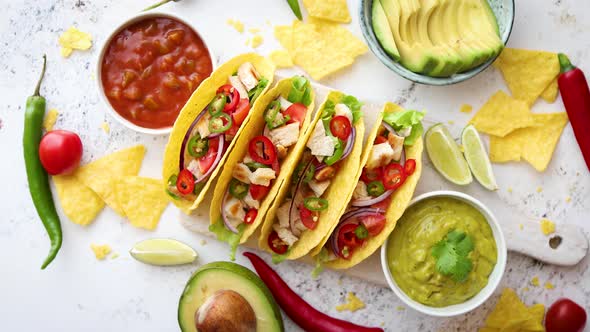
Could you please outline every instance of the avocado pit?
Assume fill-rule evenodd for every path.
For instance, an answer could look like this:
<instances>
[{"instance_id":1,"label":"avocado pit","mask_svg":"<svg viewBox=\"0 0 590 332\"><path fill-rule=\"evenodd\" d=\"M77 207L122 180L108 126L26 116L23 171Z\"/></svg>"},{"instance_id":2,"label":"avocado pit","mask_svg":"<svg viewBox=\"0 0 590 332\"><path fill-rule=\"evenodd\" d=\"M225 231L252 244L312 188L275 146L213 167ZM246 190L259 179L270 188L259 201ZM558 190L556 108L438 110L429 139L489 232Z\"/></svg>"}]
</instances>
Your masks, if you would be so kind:
<instances>
[{"instance_id":1,"label":"avocado pit","mask_svg":"<svg viewBox=\"0 0 590 332\"><path fill-rule=\"evenodd\" d=\"M222 332L256 332L256 316L252 307L245 298L238 293L232 290L218 290L209 297L199 308L195 313L194 317L196 329L201 332L207 332L211 331Z\"/></svg>"}]
</instances>

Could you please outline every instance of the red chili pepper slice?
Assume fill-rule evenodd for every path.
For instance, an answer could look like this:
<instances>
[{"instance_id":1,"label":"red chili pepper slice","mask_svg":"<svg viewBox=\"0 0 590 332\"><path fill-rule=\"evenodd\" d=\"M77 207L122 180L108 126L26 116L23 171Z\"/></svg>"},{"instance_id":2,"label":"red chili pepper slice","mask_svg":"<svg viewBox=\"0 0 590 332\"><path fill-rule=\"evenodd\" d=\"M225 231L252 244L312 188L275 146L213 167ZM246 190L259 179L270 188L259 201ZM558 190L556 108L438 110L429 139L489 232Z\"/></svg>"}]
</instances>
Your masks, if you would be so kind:
<instances>
[{"instance_id":1,"label":"red chili pepper slice","mask_svg":"<svg viewBox=\"0 0 590 332\"><path fill-rule=\"evenodd\" d=\"M319 220L319 212L315 211L308 210L305 206L301 205L297 208L299 208L299 212L301 219L301 220L305 227L312 230L316 228Z\"/></svg>"},{"instance_id":2,"label":"red chili pepper slice","mask_svg":"<svg viewBox=\"0 0 590 332\"><path fill-rule=\"evenodd\" d=\"M224 93L229 100L226 103L224 107L224 112L229 113L233 112L236 108L240 99L240 95L238 91L231 85L229 83L218 88L217 93Z\"/></svg>"},{"instance_id":3,"label":"red chili pepper slice","mask_svg":"<svg viewBox=\"0 0 590 332\"><path fill-rule=\"evenodd\" d=\"M249 146L249 151L250 157L255 161L267 165L272 165L277 158L276 150L271 140L264 136L256 136L250 141Z\"/></svg>"},{"instance_id":4,"label":"red chili pepper slice","mask_svg":"<svg viewBox=\"0 0 590 332\"><path fill-rule=\"evenodd\" d=\"M392 163L385 167L383 174L383 184L387 190L394 190L400 187L404 182L406 177L405 174L404 169L400 164L396 163Z\"/></svg>"},{"instance_id":5,"label":"red chili pepper slice","mask_svg":"<svg viewBox=\"0 0 590 332\"><path fill-rule=\"evenodd\" d=\"M177 189L181 194L186 195L193 193L194 187L195 189L195 185L194 180L195 182L194 176L188 169L184 169L182 170L181 170L178 176L176 184Z\"/></svg>"},{"instance_id":6,"label":"red chili pepper slice","mask_svg":"<svg viewBox=\"0 0 590 332\"><path fill-rule=\"evenodd\" d=\"M340 116L334 116L330 122L330 130L333 135L338 138L342 140L347 140L352 130L351 124L349 120L346 116L338 115Z\"/></svg>"},{"instance_id":7,"label":"red chili pepper slice","mask_svg":"<svg viewBox=\"0 0 590 332\"><path fill-rule=\"evenodd\" d=\"M404 170L406 177L411 175L414 173L416 166L416 160L414 159L407 159L404 166Z\"/></svg>"},{"instance_id":8,"label":"red chili pepper slice","mask_svg":"<svg viewBox=\"0 0 590 332\"><path fill-rule=\"evenodd\" d=\"M355 233L355 231L358 226L358 224L351 223L343 226L340 230L338 236L338 245L341 250L346 246L350 252L355 248L362 244L362 240L358 239Z\"/></svg>"},{"instance_id":9,"label":"red chili pepper slice","mask_svg":"<svg viewBox=\"0 0 590 332\"><path fill-rule=\"evenodd\" d=\"M273 230L270 234L268 238L268 244L271 249L276 253L280 255L286 253L288 249L288 246L282 242L282 241L279 237L277 232Z\"/></svg>"},{"instance_id":10,"label":"red chili pepper slice","mask_svg":"<svg viewBox=\"0 0 590 332\"><path fill-rule=\"evenodd\" d=\"M258 214L258 210L254 208L252 208L248 210L248 211L245 215L244 219L244 223L248 224L252 224L256 218Z\"/></svg>"},{"instance_id":11,"label":"red chili pepper slice","mask_svg":"<svg viewBox=\"0 0 590 332\"><path fill-rule=\"evenodd\" d=\"M370 169L364 168L362 172L361 179L361 180L367 184L374 181L378 181L382 180L383 174L383 169L379 167L380 168Z\"/></svg>"}]
</instances>

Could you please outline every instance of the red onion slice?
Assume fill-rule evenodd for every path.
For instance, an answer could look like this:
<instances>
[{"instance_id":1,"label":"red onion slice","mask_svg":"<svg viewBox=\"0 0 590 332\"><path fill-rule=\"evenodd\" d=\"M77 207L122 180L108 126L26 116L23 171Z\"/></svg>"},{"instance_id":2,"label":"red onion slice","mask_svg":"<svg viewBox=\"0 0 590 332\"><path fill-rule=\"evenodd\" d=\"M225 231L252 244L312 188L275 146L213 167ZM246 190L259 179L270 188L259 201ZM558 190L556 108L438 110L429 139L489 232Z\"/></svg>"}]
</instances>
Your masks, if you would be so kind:
<instances>
[{"instance_id":1,"label":"red onion slice","mask_svg":"<svg viewBox=\"0 0 590 332\"><path fill-rule=\"evenodd\" d=\"M237 228L233 226L226 214L226 212L224 206L226 203L229 193L229 189L224 195L221 207L221 211L222 217L225 227L229 229L232 232L237 234L239 232Z\"/></svg>"},{"instance_id":2,"label":"red onion slice","mask_svg":"<svg viewBox=\"0 0 590 332\"><path fill-rule=\"evenodd\" d=\"M347 143L344 152L342 156L339 160L343 160L344 159L351 153L356 137L356 130L354 126L351 129L351 133L348 138L347 141Z\"/></svg>"},{"instance_id":3,"label":"red onion slice","mask_svg":"<svg viewBox=\"0 0 590 332\"><path fill-rule=\"evenodd\" d=\"M208 178L209 176L214 170L218 165L224 153L225 145L225 140L224 135L221 135L216 138L212 138L214 139L218 139L219 140L217 153L216 158L211 166L207 172L199 177L195 180L195 183L199 183Z\"/></svg>"},{"instance_id":4,"label":"red onion slice","mask_svg":"<svg viewBox=\"0 0 590 332\"><path fill-rule=\"evenodd\" d=\"M386 199L392 194L394 190L387 190L381 195L373 198L367 199L363 199L353 200L351 201L351 205L355 207L365 207L370 206L374 204L380 203L382 201Z\"/></svg>"},{"instance_id":5,"label":"red onion slice","mask_svg":"<svg viewBox=\"0 0 590 332\"><path fill-rule=\"evenodd\" d=\"M199 114L190 126L188 130L183 139L180 152L179 165L179 171L180 171L185 168L184 167L184 160L185 150L186 148L192 132L194 128L201 118L205 115L207 111L208 111L206 106Z\"/></svg>"},{"instance_id":6,"label":"red onion slice","mask_svg":"<svg viewBox=\"0 0 590 332\"><path fill-rule=\"evenodd\" d=\"M289 222L291 231L296 237L300 233L296 226L295 222L296 222L298 215L297 206L296 201L302 201L302 199L298 199L298 195L301 196L300 192L300 188L303 182L305 175L311 166L314 159L310 159L306 166L302 169L301 175L296 184L294 193L292 201L291 199L291 204L289 208Z\"/></svg>"}]
</instances>

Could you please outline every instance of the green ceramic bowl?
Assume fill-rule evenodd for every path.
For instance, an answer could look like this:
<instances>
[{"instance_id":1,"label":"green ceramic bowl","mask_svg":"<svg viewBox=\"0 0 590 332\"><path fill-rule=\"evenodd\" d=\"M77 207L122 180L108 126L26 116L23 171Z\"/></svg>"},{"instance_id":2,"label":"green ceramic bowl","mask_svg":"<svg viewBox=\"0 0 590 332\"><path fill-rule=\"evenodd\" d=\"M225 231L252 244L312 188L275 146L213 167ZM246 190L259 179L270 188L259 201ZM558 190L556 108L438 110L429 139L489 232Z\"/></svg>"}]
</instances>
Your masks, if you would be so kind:
<instances>
[{"instance_id":1,"label":"green ceramic bowl","mask_svg":"<svg viewBox=\"0 0 590 332\"><path fill-rule=\"evenodd\" d=\"M373 0L361 0L359 8L360 25L365 39L370 49L381 62L390 69L408 80L418 83L438 86L455 84L466 80L478 74L492 64L495 59L495 57L477 67L465 72L442 78L428 76L410 71L387 55L378 41L374 33L371 22L372 22L371 11ZM488 0L489 3L497 19L501 38L505 46L511 33L515 14L515 5L514 0Z\"/></svg>"}]
</instances>

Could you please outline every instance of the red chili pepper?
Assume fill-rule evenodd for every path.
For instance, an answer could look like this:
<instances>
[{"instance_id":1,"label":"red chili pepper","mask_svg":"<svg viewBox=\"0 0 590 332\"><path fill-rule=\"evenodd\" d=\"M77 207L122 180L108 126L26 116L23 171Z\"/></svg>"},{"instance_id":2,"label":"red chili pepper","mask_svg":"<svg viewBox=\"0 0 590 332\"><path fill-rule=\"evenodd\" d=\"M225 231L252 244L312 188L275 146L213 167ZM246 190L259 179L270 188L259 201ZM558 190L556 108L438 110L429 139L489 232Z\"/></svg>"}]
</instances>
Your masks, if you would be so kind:
<instances>
[{"instance_id":1,"label":"red chili pepper","mask_svg":"<svg viewBox=\"0 0 590 332\"><path fill-rule=\"evenodd\" d=\"M383 332L384 329L359 326L349 322L331 317L324 314L315 309L306 302L290 288L270 266L263 261L260 257L253 253L249 252L243 253L251 262L259 276L268 287L276 300L287 315L305 331L342 332Z\"/></svg>"},{"instance_id":2,"label":"red chili pepper","mask_svg":"<svg viewBox=\"0 0 590 332\"><path fill-rule=\"evenodd\" d=\"M265 136L255 136L249 143L249 153L251 158L256 162L261 163L267 165L272 165L275 160L277 160L277 154L276 149L273 144L271 140ZM258 145L260 142L261 146Z\"/></svg>"},{"instance_id":3,"label":"red chili pepper","mask_svg":"<svg viewBox=\"0 0 590 332\"><path fill-rule=\"evenodd\" d=\"M229 83L218 88L217 93L222 93L226 95L226 98L229 98L229 101L227 101L224 107L224 112L229 113L233 112L236 108L240 99L240 95L238 91L231 85Z\"/></svg>"},{"instance_id":4,"label":"red chili pepper","mask_svg":"<svg viewBox=\"0 0 590 332\"><path fill-rule=\"evenodd\" d=\"M566 54L559 53L558 56L561 68L561 73L558 80L559 89L570 121L572 126L579 146L588 168L590 171L590 92L587 81L583 72L578 68L572 65Z\"/></svg>"}]
</instances>

